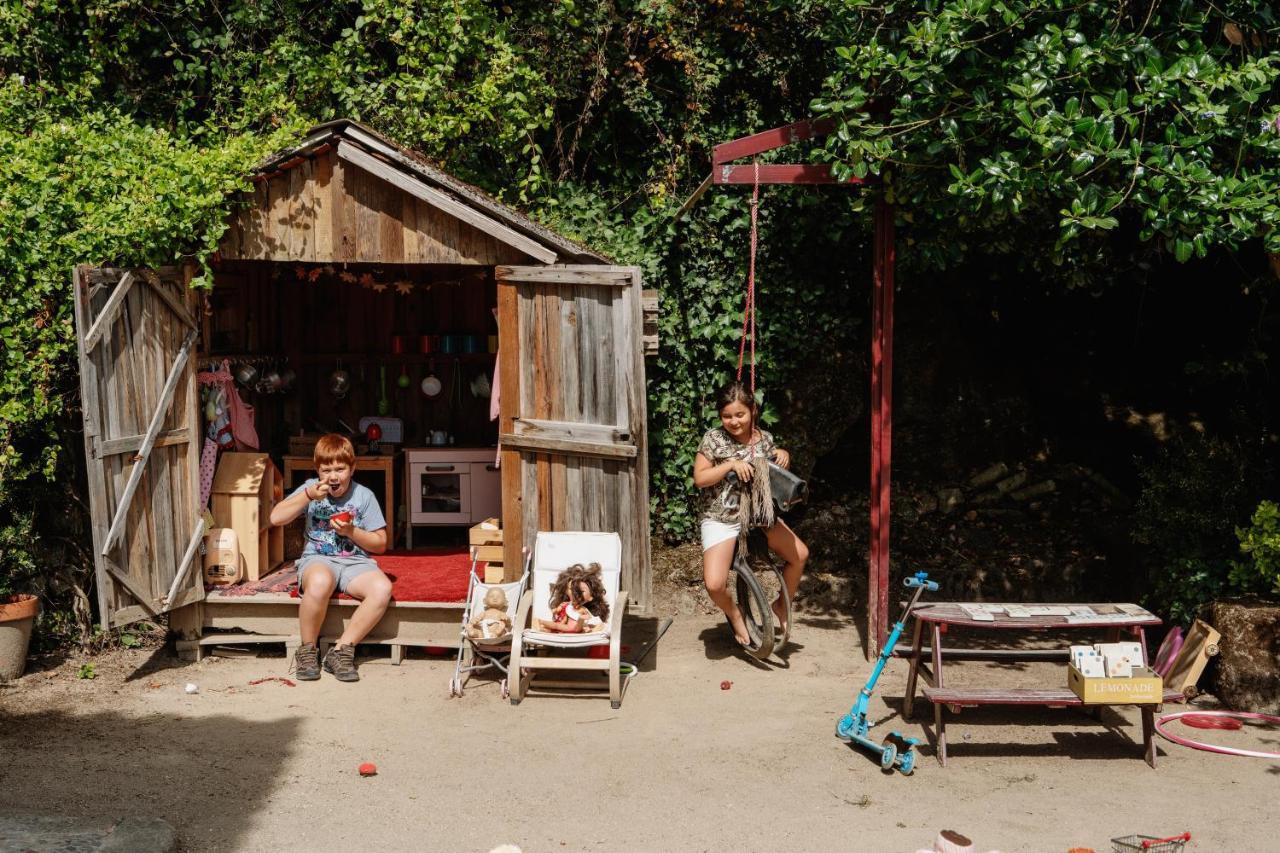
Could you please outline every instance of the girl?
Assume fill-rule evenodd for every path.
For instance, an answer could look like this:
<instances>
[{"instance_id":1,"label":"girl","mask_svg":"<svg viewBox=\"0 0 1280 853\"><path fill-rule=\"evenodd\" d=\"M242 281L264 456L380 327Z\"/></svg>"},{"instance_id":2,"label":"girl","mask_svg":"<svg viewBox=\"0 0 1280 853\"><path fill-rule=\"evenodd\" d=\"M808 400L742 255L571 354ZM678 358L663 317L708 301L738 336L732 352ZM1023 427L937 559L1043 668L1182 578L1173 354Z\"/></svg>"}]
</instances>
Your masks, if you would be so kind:
<instances>
[{"instance_id":1,"label":"girl","mask_svg":"<svg viewBox=\"0 0 1280 853\"><path fill-rule=\"evenodd\" d=\"M715 400L722 426L707 431L699 445L694 466L694 483L700 490L701 534L704 557L704 583L713 601L727 616L736 640L744 646L750 643L744 617L725 588L737 541L744 538L749 527L764 526L769 548L785 561L783 573L789 594L794 597L810 552L804 543L781 519L775 519L768 487L768 461L772 458L780 467L789 468L789 453L775 447L772 435L756 426L758 410L753 396L741 382L734 381L717 390ZM780 626L783 622L783 602L779 599L771 605Z\"/></svg>"}]
</instances>

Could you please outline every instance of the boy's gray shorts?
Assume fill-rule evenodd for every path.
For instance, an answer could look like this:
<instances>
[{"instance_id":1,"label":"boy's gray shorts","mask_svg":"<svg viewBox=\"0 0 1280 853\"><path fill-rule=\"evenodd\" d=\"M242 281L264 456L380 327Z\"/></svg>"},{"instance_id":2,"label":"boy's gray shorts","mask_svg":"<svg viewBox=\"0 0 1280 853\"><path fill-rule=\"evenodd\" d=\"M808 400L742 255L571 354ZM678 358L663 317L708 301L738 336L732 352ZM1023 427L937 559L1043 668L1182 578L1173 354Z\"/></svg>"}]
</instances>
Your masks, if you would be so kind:
<instances>
[{"instance_id":1,"label":"boy's gray shorts","mask_svg":"<svg viewBox=\"0 0 1280 853\"><path fill-rule=\"evenodd\" d=\"M367 556L338 556L313 554L300 558L297 562L297 572L299 593L303 592L302 587L303 574L308 567L316 563L323 564L336 578L338 591L346 593L351 580L371 571L379 571L379 567L373 559Z\"/></svg>"}]
</instances>

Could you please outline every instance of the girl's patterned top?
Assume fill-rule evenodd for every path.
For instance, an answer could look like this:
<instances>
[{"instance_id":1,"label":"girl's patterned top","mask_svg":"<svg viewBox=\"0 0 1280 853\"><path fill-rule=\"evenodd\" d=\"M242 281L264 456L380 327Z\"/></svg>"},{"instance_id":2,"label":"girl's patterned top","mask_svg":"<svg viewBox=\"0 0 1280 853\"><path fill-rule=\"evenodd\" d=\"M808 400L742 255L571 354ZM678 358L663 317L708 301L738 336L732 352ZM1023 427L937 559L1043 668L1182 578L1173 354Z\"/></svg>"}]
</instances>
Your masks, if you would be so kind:
<instances>
[{"instance_id":1,"label":"girl's patterned top","mask_svg":"<svg viewBox=\"0 0 1280 853\"><path fill-rule=\"evenodd\" d=\"M756 429L758 439L752 444L740 444L721 427L710 429L704 436L697 450L716 466L731 458L749 462L760 458L769 459L776 448L772 434L763 429ZM746 484L740 482L734 483L727 478L700 491L699 510L701 516L724 523L733 524L739 521L740 503L746 492Z\"/></svg>"}]
</instances>

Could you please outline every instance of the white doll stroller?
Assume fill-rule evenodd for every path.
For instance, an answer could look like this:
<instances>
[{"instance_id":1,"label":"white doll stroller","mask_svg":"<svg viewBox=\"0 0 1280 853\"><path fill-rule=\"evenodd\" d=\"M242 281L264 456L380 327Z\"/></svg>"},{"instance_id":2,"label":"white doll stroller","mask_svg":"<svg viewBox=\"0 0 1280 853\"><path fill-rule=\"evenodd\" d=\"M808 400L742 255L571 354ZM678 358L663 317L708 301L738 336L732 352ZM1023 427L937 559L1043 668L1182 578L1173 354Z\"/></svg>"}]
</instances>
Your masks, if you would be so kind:
<instances>
[{"instance_id":1,"label":"white doll stroller","mask_svg":"<svg viewBox=\"0 0 1280 853\"><path fill-rule=\"evenodd\" d=\"M513 622L529 576L530 555L526 550L522 575L517 581L499 584L491 584L481 581L477 571L478 563L473 553L466 604L460 628L460 641L455 670L450 682L450 697L461 697L467 682L474 673L497 668L504 676L500 683L502 699L509 698L507 663L510 655L512 636L509 632L503 636L488 638L469 637L466 630L473 617L486 609L485 600L487 594L494 589L502 590L507 599L506 613Z\"/></svg>"}]
</instances>

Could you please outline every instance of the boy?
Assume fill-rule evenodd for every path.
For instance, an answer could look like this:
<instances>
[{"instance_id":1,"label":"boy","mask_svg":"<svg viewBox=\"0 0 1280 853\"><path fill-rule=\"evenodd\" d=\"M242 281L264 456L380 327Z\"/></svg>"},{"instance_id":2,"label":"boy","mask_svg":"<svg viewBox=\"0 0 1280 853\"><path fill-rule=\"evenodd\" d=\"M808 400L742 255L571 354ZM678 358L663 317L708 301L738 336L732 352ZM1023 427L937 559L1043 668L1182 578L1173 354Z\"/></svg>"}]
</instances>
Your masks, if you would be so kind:
<instances>
[{"instance_id":1,"label":"boy","mask_svg":"<svg viewBox=\"0 0 1280 853\"><path fill-rule=\"evenodd\" d=\"M326 434L317 441L313 457L317 475L271 509L270 524L283 526L306 511L304 550L296 563L301 600L299 610L300 644L293 659L298 681L320 679L317 641L334 588L360 601L338 643L324 658L323 669L342 682L359 681L354 661L355 646L376 626L388 607L392 584L369 555L384 553L387 543L386 522L374 495L365 487L352 481L355 468L355 451L350 441L340 434Z\"/></svg>"}]
</instances>

